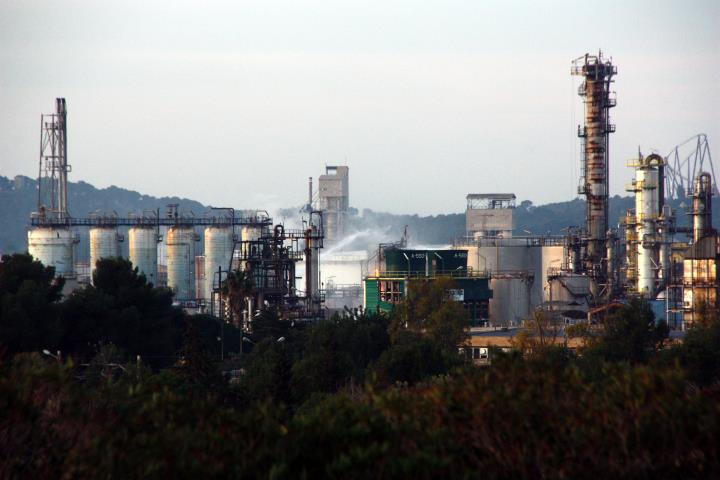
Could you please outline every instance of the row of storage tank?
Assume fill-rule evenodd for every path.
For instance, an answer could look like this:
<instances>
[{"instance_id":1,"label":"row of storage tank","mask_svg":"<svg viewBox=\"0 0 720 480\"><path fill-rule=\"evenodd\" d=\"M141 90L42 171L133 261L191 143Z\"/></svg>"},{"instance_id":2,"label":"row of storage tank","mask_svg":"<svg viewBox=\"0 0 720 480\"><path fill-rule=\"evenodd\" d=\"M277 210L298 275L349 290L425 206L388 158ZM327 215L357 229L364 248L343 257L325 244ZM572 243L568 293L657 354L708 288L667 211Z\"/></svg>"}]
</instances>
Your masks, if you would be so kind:
<instances>
[{"instance_id":1,"label":"row of storage tank","mask_svg":"<svg viewBox=\"0 0 720 480\"><path fill-rule=\"evenodd\" d=\"M129 260L146 278L148 282L157 285L158 281L158 244L164 242L167 252L167 286L174 291L176 300L195 300L197 295L195 287L196 275L195 268L196 244L200 239L192 226L180 225L169 227L163 236L155 226L134 226L128 230ZM209 299L219 280L217 273L220 268L225 273L231 266L234 246L242 239L247 241L258 240L261 229L250 226L243 227L239 236L231 226L209 226L204 229L204 284L201 289L202 298ZM74 277L73 248L77 241L76 233L66 228L36 228L28 232L28 252L45 265L55 267L55 275L70 278ZM123 239L115 227L94 227L89 229L90 249L90 263L93 273L98 259L121 256L119 244Z\"/></svg>"}]
</instances>

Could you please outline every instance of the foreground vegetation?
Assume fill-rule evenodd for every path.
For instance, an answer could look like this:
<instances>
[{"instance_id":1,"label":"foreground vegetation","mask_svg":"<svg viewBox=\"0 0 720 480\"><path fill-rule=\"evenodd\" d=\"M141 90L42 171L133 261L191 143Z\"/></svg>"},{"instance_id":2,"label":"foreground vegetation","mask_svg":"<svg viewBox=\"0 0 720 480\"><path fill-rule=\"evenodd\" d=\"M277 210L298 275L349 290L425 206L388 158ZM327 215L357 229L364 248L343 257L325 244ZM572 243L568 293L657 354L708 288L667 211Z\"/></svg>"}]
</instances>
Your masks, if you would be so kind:
<instances>
[{"instance_id":1,"label":"foreground vegetation","mask_svg":"<svg viewBox=\"0 0 720 480\"><path fill-rule=\"evenodd\" d=\"M247 341L241 343L238 331L227 326L235 345L245 344L247 350L220 361L217 337L219 326L207 317L189 317L173 307L168 292L150 287L122 260L100 262L95 287L87 287L62 301L50 271L23 255L5 257L0 265L0 342L4 349L0 365L0 478L256 477L261 478L609 478L712 478L718 475L720 427L720 323L715 312L680 345L669 346L644 304L632 304L617 312L579 355L558 347L536 344L528 354L498 355L491 367L475 368L456 352L465 321L463 311L447 299L442 285L412 297L390 317L336 318L305 327L280 321L269 311L256 320ZM59 359L40 353L43 349L62 352ZM230 370L244 371L231 381Z\"/></svg>"}]
</instances>

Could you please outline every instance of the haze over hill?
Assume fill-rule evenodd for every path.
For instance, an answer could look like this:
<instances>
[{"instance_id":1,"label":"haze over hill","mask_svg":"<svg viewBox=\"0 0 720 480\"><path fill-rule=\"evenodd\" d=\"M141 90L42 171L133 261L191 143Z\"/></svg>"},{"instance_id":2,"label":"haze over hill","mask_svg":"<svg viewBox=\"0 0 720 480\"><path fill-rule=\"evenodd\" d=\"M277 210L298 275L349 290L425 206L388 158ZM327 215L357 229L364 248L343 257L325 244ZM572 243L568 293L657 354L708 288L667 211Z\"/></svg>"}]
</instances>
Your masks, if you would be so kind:
<instances>
[{"instance_id":1,"label":"haze over hill","mask_svg":"<svg viewBox=\"0 0 720 480\"><path fill-rule=\"evenodd\" d=\"M464 235L465 221L464 212L430 216L411 214L400 215L353 208L350 220L351 228L356 233L346 243L347 248L366 248L380 242L400 239L406 225L412 244L446 244ZM96 212L115 212L120 215L158 209L163 213L167 204L178 203L181 211L191 211L196 215L201 215L210 207L190 199L171 197L155 197L114 186L98 190L87 182L69 182L69 203L71 214L76 217L84 217ZM26 176L16 176L14 180L0 175L0 253L27 251L27 229L31 212L37 209L37 181ZM584 225L585 202L577 198L569 201L536 206L527 200L520 203L515 211L516 223L516 234L561 234L563 229L572 225ZM634 201L632 197L615 196L610 199L610 218L616 223L626 210L633 207ZM297 207L270 212L276 222L292 222L299 211ZM680 202L673 202L673 207L677 210L678 224L683 225L687 222ZM85 260L87 255L82 245L86 240L81 233L81 245L78 249L78 260ZM720 211L720 199L714 198L713 204L716 211ZM713 223L718 226L717 214ZM685 200L685 208L691 203Z\"/></svg>"}]
</instances>

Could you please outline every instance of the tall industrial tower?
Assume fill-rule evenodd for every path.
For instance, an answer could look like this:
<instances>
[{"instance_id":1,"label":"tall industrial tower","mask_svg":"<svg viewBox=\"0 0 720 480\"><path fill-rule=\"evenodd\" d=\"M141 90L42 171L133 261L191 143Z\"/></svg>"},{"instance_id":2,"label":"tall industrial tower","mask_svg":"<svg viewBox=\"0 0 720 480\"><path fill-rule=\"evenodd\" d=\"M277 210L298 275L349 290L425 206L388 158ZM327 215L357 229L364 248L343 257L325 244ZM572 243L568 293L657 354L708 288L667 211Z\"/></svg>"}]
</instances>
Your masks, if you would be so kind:
<instances>
[{"instance_id":1,"label":"tall industrial tower","mask_svg":"<svg viewBox=\"0 0 720 480\"><path fill-rule=\"evenodd\" d=\"M38 184L38 213L41 220L60 222L66 220L68 215L67 202L67 174L70 170L67 160L67 127L66 123L67 115L65 98L56 98L56 112L52 114L41 114L41 133Z\"/></svg>"},{"instance_id":2,"label":"tall industrial tower","mask_svg":"<svg viewBox=\"0 0 720 480\"><path fill-rule=\"evenodd\" d=\"M326 174L319 176L319 209L323 211L324 227L325 239L331 244L338 241L344 237L346 232L346 224L349 205L349 167L345 166L326 166Z\"/></svg>"},{"instance_id":3,"label":"tall industrial tower","mask_svg":"<svg viewBox=\"0 0 720 480\"><path fill-rule=\"evenodd\" d=\"M606 281L609 179L609 134L615 131L615 125L610 123L609 109L616 105L616 100L610 87L617 69L610 60L605 60L600 51L597 56L588 54L573 61L571 75L583 76L583 81L579 88L578 93L584 100L585 109L584 126L578 126L578 136L583 139L582 171L578 193L585 195L587 207L586 218L586 234L585 269L596 281L596 285L603 285Z\"/></svg>"}]
</instances>

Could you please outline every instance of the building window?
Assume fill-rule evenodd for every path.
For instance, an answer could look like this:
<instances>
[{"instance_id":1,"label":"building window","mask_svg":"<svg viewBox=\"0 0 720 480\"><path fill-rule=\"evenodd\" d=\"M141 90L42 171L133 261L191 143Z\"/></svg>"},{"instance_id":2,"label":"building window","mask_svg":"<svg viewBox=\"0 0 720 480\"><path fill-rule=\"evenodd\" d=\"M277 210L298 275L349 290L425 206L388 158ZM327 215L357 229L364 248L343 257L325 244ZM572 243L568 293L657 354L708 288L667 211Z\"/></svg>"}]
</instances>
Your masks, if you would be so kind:
<instances>
[{"instance_id":1,"label":"building window","mask_svg":"<svg viewBox=\"0 0 720 480\"><path fill-rule=\"evenodd\" d=\"M401 281L379 281L380 296L380 300L384 302L393 303L398 303L402 300Z\"/></svg>"}]
</instances>

